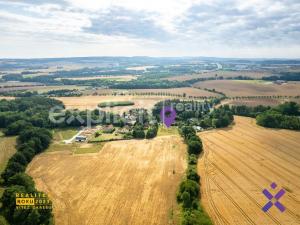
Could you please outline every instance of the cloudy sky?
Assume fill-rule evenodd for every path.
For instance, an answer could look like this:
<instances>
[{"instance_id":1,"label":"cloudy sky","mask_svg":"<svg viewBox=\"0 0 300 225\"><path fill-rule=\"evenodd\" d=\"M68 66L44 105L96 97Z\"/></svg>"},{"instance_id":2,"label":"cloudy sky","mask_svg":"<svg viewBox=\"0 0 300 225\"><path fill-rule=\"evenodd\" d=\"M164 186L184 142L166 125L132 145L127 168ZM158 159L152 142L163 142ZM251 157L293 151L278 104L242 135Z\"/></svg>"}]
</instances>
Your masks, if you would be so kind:
<instances>
[{"instance_id":1,"label":"cloudy sky","mask_svg":"<svg viewBox=\"0 0 300 225\"><path fill-rule=\"evenodd\" d=\"M16 57L20 58L41 57L96 56L133 56L137 55L150 56L205 56L228 57L243 57L300 58L300 0L295 0L0 0L0 57Z\"/></svg>"}]
</instances>

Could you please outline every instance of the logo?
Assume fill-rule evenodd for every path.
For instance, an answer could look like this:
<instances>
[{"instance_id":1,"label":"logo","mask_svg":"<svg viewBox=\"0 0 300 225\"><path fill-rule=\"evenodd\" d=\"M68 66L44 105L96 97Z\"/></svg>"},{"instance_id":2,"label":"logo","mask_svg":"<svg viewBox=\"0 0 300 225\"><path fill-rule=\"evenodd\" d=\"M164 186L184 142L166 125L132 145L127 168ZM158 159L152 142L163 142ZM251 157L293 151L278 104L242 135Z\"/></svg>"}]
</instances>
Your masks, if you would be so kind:
<instances>
[{"instance_id":1,"label":"logo","mask_svg":"<svg viewBox=\"0 0 300 225\"><path fill-rule=\"evenodd\" d=\"M269 202L265 204L265 206L261 209L265 212L266 212L274 205L282 212L286 211L285 210L285 208L279 201L279 200L285 193L285 191L286 190L282 189L275 194L274 196L266 189L264 189L262 193L264 194L269 201ZM270 185L273 190L277 187L277 184L273 182L271 185Z\"/></svg>"},{"instance_id":2,"label":"logo","mask_svg":"<svg viewBox=\"0 0 300 225\"><path fill-rule=\"evenodd\" d=\"M169 106L164 106L166 107L163 107L160 113L160 117L163 122L168 128L170 127L172 123L174 123L176 116L176 112L173 108Z\"/></svg>"},{"instance_id":3,"label":"logo","mask_svg":"<svg viewBox=\"0 0 300 225\"><path fill-rule=\"evenodd\" d=\"M39 193L17 193L15 194L16 200L16 209L52 209L52 203L45 193L37 192Z\"/></svg>"}]
</instances>

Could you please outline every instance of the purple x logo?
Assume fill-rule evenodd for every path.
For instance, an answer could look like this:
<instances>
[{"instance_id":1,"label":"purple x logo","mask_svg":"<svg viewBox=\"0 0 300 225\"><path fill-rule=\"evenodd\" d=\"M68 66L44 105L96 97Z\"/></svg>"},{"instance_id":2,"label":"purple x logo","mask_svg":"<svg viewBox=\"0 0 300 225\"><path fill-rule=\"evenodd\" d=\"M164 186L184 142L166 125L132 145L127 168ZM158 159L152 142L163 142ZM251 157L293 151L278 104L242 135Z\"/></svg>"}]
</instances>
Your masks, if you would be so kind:
<instances>
[{"instance_id":1,"label":"purple x logo","mask_svg":"<svg viewBox=\"0 0 300 225\"><path fill-rule=\"evenodd\" d=\"M278 201L285 193L285 191L286 190L282 189L274 196L266 189L265 190L264 188L263 193L269 200L269 202L261 209L265 212L267 212L273 205L272 199L275 198L275 202L274 204L281 212L285 211L285 207ZM271 185L271 188L274 189L277 187L277 184L273 182Z\"/></svg>"}]
</instances>

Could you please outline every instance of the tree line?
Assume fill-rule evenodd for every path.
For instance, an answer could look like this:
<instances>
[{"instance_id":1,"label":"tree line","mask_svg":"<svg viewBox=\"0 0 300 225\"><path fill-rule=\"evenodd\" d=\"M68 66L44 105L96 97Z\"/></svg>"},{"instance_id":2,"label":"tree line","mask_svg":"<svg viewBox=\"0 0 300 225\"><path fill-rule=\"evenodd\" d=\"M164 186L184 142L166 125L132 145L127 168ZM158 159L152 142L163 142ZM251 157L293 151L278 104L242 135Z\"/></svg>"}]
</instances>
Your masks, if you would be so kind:
<instances>
[{"instance_id":1,"label":"tree line","mask_svg":"<svg viewBox=\"0 0 300 225\"><path fill-rule=\"evenodd\" d=\"M17 151L9 160L7 165L4 171L1 175L2 180L1 182L5 185L5 189L1 199L3 214L9 223L15 225L37 225L41 224L48 225L52 224L53 219L52 208L42 209L16 209L16 194L25 193L41 193L35 187L34 181L25 172L26 167L36 154L38 154L48 148L52 138L52 135L50 131L44 128L38 128L32 127L21 130L18 138L16 147ZM49 205L52 205L51 201Z\"/></svg>"},{"instance_id":2,"label":"tree line","mask_svg":"<svg viewBox=\"0 0 300 225\"><path fill-rule=\"evenodd\" d=\"M277 75L267 76L269 77L263 77L262 80L273 81L279 80L292 81L300 81L300 72L282 72Z\"/></svg>"},{"instance_id":3,"label":"tree line","mask_svg":"<svg viewBox=\"0 0 300 225\"><path fill-rule=\"evenodd\" d=\"M177 201L181 206L182 212L182 216L181 225L213 225L209 217L205 212L201 206L199 202L200 197L200 189L199 182L201 185L200 177L197 173L197 163L199 154L202 152L203 148L202 141L197 135L193 127L184 125L178 129L180 134L184 139L185 143L187 144L188 150L188 166L185 179L181 183L179 189L177 193Z\"/></svg>"}]
</instances>

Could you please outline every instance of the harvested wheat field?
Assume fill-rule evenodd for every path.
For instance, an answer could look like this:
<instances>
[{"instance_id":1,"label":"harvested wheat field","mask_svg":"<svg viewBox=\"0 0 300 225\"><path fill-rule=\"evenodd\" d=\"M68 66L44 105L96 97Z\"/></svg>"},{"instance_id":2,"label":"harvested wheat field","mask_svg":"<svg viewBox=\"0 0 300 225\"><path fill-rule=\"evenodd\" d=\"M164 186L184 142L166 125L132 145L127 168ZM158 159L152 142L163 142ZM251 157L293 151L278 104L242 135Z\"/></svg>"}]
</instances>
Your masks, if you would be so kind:
<instances>
[{"instance_id":1,"label":"harvested wheat field","mask_svg":"<svg viewBox=\"0 0 300 225\"><path fill-rule=\"evenodd\" d=\"M286 101L294 101L294 99L292 98L245 98L241 99L235 99L223 101L225 102L221 104L226 104L238 106L245 105L250 107L254 107L259 105L270 106L276 106Z\"/></svg>"},{"instance_id":2,"label":"harvested wheat field","mask_svg":"<svg viewBox=\"0 0 300 225\"><path fill-rule=\"evenodd\" d=\"M7 163L10 158L16 151L15 147L16 141L16 137L1 137L1 131L0 133L0 172L2 173L5 168Z\"/></svg>"},{"instance_id":3,"label":"harvested wheat field","mask_svg":"<svg viewBox=\"0 0 300 225\"><path fill-rule=\"evenodd\" d=\"M204 146L204 155L199 159L198 170L201 176L202 188L202 202L206 210L211 217L216 225L236 224L241 225L251 224L255 225L271 225L275 224L290 225L300 225L300 132L284 130L269 129L257 126L254 119L239 117L235 117L235 125L231 128L221 129L200 133ZM283 187L286 192L279 201L287 208L284 212L280 212L274 205L266 213L262 211L262 207L269 201L261 192L266 188L274 195ZM277 188L272 190L270 185L273 181L277 184Z\"/></svg>"},{"instance_id":4,"label":"harvested wheat field","mask_svg":"<svg viewBox=\"0 0 300 225\"><path fill-rule=\"evenodd\" d=\"M27 171L35 180L37 188L48 193L54 204L54 211L55 223L59 225L106 225L110 224L117 225L140 225L144 224L161 225L174 224L177 216L176 192L186 168L186 147L178 136L164 136L149 140L135 140L111 142L107 143L99 153L93 154L73 155L68 152L44 153L34 158Z\"/></svg>"},{"instance_id":5,"label":"harvested wheat field","mask_svg":"<svg viewBox=\"0 0 300 225\"><path fill-rule=\"evenodd\" d=\"M187 98L188 96L195 97L216 97L220 95L218 94L197 88L189 87L181 87L183 88L179 88L161 89L136 89L129 91L132 93L144 94L151 93L152 95L155 94L159 94L168 96L169 95L181 95L186 94Z\"/></svg>"},{"instance_id":6,"label":"harvested wheat field","mask_svg":"<svg viewBox=\"0 0 300 225\"><path fill-rule=\"evenodd\" d=\"M130 109L139 108L151 109L156 103L165 99L166 99L166 97L160 96L147 97L131 96L81 96L79 97L59 97L55 98L63 102L67 109L78 109L82 110L89 109L93 109L97 108L98 104L101 103L105 102L122 101L130 101L134 102L134 105L130 106L124 106L109 108L101 108L101 110L103 110L110 111L118 113L130 110Z\"/></svg>"},{"instance_id":7,"label":"harvested wheat field","mask_svg":"<svg viewBox=\"0 0 300 225\"><path fill-rule=\"evenodd\" d=\"M223 71L222 70L218 71L206 72L195 74L186 74L179 76L175 76L167 78L165 78L166 80L175 81L184 81L201 78L221 77L226 78L231 78L235 77L242 76L250 77L256 79L260 79L265 76L269 76L273 74L272 73L264 71Z\"/></svg>"},{"instance_id":8,"label":"harvested wheat field","mask_svg":"<svg viewBox=\"0 0 300 225\"><path fill-rule=\"evenodd\" d=\"M192 86L204 89L205 88L210 89L214 89L217 91L222 92L226 95L230 97L251 96L296 96L300 95L300 82L289 82L285 84L280 85L269 82L242 81L234 80L215 80L211 81L198 82Z\"/></svg>"}]
</instances>

